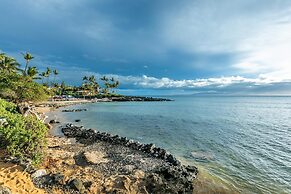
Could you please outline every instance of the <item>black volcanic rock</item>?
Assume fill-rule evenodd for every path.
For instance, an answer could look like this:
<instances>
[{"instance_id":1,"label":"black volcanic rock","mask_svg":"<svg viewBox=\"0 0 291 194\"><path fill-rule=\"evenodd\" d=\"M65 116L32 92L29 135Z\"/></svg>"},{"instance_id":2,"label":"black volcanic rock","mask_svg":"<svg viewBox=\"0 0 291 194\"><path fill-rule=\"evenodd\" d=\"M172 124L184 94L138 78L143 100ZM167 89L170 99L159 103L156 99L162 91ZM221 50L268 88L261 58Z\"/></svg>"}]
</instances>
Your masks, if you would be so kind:
<instances>
[{"instance_id":1,"label":"black volcanic rock","mask_svg":"<svg viewBox=\"0 0 291 194\"><path fill-rule=\"evenodd\" d=\"M75 138L80 143L93 147L98 142L98 144L107 144L104 146L109 149L107 153L112 162L108 167L104 164L95 167L108 174L116 174L117 171L124 172L129 172L136 167L140 167L144 165L143 163L137 163L137 155L141 154L153 159L147 164L154 169L148 169L149 167L141 167L149 170L147 172L145 188L152 193L190 193L193 189L193 185L192 183L198 173L198 169L194 166L183 166L172 154L168 153L165 149L157 147L153 144L143 144L139 142L127 139L126 137L122 137L104 132L100 132L92 129L88 129L70 124L68 124L61 129L66 137ZM156 164L155 165L154 161L161 161ZM120 158L120 154L125 158Z\"/></svg>"},{"instance_id":2,"label":"black volcanic rock","mask_svg":"<svg viewBox=\"0 0 291 194\"><path fill-rule=\"evenodd\" d=\"M87 111L87 109L66 109L62 110L62 112L78 112Z\"/></svg>"},{"instance_id":3,"label":"black volcanic rock","mask_svg":"<svg viewBox=\"0 0 291 194\"><path fill-rule=\"evenodd\" d=\"M109 99L112 101L122 101L120 102L125 101L142 101L140 102L148 101L146 102L155 101L172 101L171 99L161 98L148 97L132 96L123 96L121 97L113 97Z\"/></svg>"}]
</instances>

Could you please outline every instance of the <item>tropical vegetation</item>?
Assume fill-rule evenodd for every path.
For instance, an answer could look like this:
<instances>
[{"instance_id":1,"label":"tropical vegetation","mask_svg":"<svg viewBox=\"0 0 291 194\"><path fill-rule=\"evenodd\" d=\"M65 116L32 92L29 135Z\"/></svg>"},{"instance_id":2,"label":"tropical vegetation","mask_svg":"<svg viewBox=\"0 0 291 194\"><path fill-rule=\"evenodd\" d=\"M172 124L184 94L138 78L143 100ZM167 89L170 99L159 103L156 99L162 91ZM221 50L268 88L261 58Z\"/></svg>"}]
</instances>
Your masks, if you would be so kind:
<instances>
[{"instance_id":1,"label":"tropical vegetation","mask_svg":"<svg viewBox=\"0 0 291 194\"><path fill-rule=\"evenodd\" d=\"M25 160L31 160L35 164L39 164L43 156L43 149L46 144L45 139L47 132L47 128L44 123L43 123L35 117L31 116L23 117L17 110L17 106L10 102L0 99L0 146L6 148L7 152L11 155Z\"/></svg>"},{"instance_id":2,"label":"tropical vegetation","mask_svg":"<svg viewBox=\"0 0 291 194\"><path fill-rule=\"evenodd\" d=\"M34 164L38 164L41 160L43 155L43 149L45 146L45 139L47 132L47 128L44 123L39 120L34 116L30 115L26 116L22 115L20 109L20 105L27 102L32 103L46 100L53 96L71 95L75 97L92 98L100 98L114 96L118 96L114 90L121 84L114 78L109 78L105 76L100 78L101 84L97 81L98 79L93 75L82 77L82 84L79 86L72 86L66 85L64 81L60 83L57 82L57 77L59 73L57 69L52 69L48 67L42 72L35 66L31 66L31 61L35 58L28 52L22 54L25 61L24 69L22 68L15 58L9 56L4 53L0 53L0 147L5 148L10 155L27 160L31 160ZM52 82L49 76L53 76Z\"/></svg>"}]
</instances>

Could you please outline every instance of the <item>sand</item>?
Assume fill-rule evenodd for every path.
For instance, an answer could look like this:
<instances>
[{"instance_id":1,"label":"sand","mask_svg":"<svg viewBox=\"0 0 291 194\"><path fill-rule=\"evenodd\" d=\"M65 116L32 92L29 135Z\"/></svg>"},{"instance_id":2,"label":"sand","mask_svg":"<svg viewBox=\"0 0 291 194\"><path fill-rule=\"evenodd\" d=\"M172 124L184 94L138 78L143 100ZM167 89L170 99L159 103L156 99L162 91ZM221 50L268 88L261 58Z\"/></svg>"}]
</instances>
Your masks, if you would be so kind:
<instances>
[{"instance_id":1,"label":"sand","mask_svg":"<svg viewBox=\"0 0 291 194\"><path fill-rule=\"evenodd\" d=\"M23 170L20 166L10 163L8 163L0 162L0 185L2 185L5 187L9 188L13 194L23 194L27 193L32 194L44 194L47 193L43 190L36 188L33 183L31 179L29 174L23 171Z\"/></svg>"}]
</instances>

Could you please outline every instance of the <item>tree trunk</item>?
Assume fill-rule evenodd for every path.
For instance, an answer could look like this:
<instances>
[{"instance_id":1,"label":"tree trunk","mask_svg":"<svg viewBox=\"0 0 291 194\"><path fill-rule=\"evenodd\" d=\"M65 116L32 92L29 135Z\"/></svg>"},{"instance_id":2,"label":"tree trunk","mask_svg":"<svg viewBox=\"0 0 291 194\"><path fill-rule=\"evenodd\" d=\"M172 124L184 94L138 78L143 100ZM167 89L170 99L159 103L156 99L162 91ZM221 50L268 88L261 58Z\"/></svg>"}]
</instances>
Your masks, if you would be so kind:
<instances>
[{"instance_id":1,"label":"tree trunk","mask_svg":"<svg viewBox=\"0 0 291 194\"><path fill-rule=\"evenodd\" d=\"M24 71L24 72L25 77L27 73L28 63L30 62L26 61L26 65Z\"/></svg>"}]
</instances>

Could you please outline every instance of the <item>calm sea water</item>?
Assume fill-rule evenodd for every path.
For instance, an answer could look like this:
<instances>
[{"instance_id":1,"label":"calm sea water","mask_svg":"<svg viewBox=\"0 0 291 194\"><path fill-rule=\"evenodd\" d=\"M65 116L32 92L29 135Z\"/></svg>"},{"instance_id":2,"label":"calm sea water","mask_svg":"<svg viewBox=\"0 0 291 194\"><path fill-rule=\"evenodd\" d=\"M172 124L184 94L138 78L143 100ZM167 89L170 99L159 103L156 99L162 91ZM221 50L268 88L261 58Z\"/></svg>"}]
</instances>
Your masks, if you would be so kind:
<instances>
[{"instance_id":1,"label":"calm sea water","mask_svg":"<svg viewBox=\"0 0 291 194\"><path fill-rule=\"evenodd\" d=\"M191 163L199 166L205 170L208 176L230 188L241 193L291 193L291 97L173 97L174 102L130 102L86 104L77 106L88 109L88 112L72 113L63 113L56 116L65 121L72 122L77 118L82 120L80 124L88 127L128 137L144 143L152 142L158 146L165 148L187 163Z\"/></svg>"}]
</instances>

